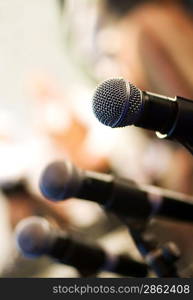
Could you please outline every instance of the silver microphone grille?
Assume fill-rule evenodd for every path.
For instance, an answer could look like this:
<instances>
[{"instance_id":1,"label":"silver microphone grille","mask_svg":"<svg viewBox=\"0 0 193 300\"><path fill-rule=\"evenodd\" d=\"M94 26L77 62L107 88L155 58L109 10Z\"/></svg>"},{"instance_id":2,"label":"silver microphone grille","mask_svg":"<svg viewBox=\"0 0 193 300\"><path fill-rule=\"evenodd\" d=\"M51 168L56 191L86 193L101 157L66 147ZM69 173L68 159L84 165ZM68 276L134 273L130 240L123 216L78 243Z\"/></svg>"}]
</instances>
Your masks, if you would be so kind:
<instances>
[{"instance_id":1,"label":"silver microphone grille","mask_svg":"<svg viewBox=\"0 0 193 300\"><path fill-rule=\"evenodd\" d=\"M122 127L134 124L139 117L142 106L142 102L141 91L132 84L128 82L122 78L112 78L105 81L98 85L95 91L93 98L93 111L99 121L105 125L112 127Z\"/></svg>"}]
</instances>

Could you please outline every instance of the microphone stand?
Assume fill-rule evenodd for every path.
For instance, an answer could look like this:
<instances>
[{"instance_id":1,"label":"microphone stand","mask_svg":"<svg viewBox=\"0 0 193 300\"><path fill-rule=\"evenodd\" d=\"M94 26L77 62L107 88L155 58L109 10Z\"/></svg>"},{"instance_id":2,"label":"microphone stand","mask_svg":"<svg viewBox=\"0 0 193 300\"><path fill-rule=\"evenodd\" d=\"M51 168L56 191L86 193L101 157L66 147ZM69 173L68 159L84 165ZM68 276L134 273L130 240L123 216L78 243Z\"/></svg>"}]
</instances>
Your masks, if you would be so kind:
<instances>
[{"instance_id":1,"label":"microphone stand","mask_svg":"<svg viewBox=\"0 0 193 300\"><path fill-rule=\"evenodd\" d=\"M180 277L178 273L177 268L175 264L180 257L179 251L177 247L174 243L170 242L162 246L158 246L158 242L156 241L154 237L149 237L144 235L145 225L143 222L135 224L137 222L126 220L127 225L131 235L140 253L149 267L150 267L157 276L158 277L173 277L178 278Z\"/></svg>"}]
</instances>

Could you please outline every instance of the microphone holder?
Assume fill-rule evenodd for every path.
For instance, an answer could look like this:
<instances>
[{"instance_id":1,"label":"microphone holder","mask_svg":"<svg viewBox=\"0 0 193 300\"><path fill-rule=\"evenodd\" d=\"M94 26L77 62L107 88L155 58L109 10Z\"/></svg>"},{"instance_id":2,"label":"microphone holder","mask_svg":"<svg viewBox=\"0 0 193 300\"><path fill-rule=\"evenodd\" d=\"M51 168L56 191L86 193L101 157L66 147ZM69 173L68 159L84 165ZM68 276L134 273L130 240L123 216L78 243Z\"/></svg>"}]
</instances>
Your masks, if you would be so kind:
<instances>
[{"instance_id":1,"label":"microphone holder","mask_svg":"<svg viewBox=\"0 0 193 300\"><path fill-rule=\"evenodd\" d=\"M144 232L145 228L145 224L143 222L135 224L137 222L127 220L126 222L131 235L140 253L149 267L158 277L173 277L178 278L180 277L178 273L177 268L175 264L180 257L180 253L176 245L172 242L167 243L162 246L158 246L158 242L155 239L155 237L145 235Z\"/></svg>"}]
</instances>

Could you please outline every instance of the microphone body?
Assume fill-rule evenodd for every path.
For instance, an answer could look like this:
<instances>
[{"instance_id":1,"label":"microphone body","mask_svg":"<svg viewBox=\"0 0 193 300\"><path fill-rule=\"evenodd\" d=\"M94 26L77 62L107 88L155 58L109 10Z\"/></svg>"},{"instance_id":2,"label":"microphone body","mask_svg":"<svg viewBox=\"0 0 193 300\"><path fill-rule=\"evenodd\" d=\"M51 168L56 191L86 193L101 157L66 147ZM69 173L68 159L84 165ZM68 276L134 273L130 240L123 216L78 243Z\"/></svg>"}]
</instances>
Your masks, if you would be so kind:
<instances>
[{"instance_id":1,"label":"microphone body","mask_svg":"<svg viewBox=\"0 0 193 300\"><path fill-rule=\"evenodd\" d=\"M176 98L166 97L161 95L143 91L140 90L132 84L121 78L109 79L103 82L97 87L93 97L93 111L100 122L106 125L114 128L117 127L122 127L132 125L142 128L155 131L160 138L166 138L176 140L181 143L193 153L193 135L192 131L193 127L193 101L182 97L174 97Z\"/></svg>"},{"instance_id":2,"label":"microphone body","mask_svg":"<svg viewBox=\"0 0 193 300\"><path fill-rule=\"evenodd\" d=\"M40 182L40 190L45 197L54 201L59 201L74 197L75 198L83 199L93 201L101 205L106 209L122 217L138 219L143 221L156 216L182 221L193 222L193 197L187 196L183 194L169 191L155 187L141 186L130 180L124 179L108 174L103 174L94 172L86 171L76 168L68 162L54 162L47 167L43 173Z\"/></svg>"},{"instance_id":3,"label":"microphone body","mask_svg":"<svg viewBox=\"0 0 193 300\"><path fill-rule=\"evenodd\" d=\"M100 271L107 271L127 276L142 277L146 276L148 272L147 264L140 263L131 259L125 255L112 255L98 246L89 245L73 239L65 233L59 233L53 230L47 220L40 217L30 217L20 222L16 229L16 238L18 247L23 254L28 257L37 257L42 255L46 255L54 259L63 264L75 267L83 276L90 276L99 272Z\"/></svg>"},{"instance_id":4,"label":"microphone body","mask_svg":"<svg viewBox=\"0 0 193 300\"><path fill-rule=\"evenodd\" d=\"M189 140L190 137L193 141L192 127L193 129L193 101L182 97L171 98L148 92L142 92L142 103L143 107L140 115L138 119L133 125L146 129L155 131L162 134L168 138L180 140Z\"/></svg>"}]
</instances>

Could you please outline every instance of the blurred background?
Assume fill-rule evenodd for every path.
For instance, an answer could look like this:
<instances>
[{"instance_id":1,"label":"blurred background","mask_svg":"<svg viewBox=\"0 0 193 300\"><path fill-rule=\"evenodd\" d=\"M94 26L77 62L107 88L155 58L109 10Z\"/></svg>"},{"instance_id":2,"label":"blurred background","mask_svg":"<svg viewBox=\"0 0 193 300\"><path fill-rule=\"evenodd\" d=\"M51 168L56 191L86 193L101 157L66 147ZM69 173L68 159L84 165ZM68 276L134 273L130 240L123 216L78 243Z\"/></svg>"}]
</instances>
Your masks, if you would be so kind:
<instances>
[{"instance_id":1,"label":"blurred background","mask_svg":"<svg viewBox=\"0 0 193 300\"><path fill-rule=\"evenodd\" d=\"M139 260L140 256L125 226L114 216L105 214L97 205L73 199L64 203L52 204L41 196L38 187L38 182L41 171L50 161L68 159L81 168L102 172L109 172L135 180L142 184L151 184L189 194L193 194L193 160L190 154L180 145L164 140L159 140L154 134L132 127L113 130L102 125L94 118L92 111L92 97L94 89L99 82L110 77L123 77L142 89L170 96L176 95L193 98L193 1L161 0L118 0L78 0L14 0L0 0L0 155L0 186L1 190L0 201L0 277L75 277L80 276L75 269L55 263L47 258L32 260L24 258L17 250L14 239L14 229L19 221L29 216L36 215L45 217L55 226L69 231L86 241L99 243L114 253L126 253ZM156 235L160 243L170 240L175 241L183 254L178 267L184 276L192 276L193 248L192 234L193 230L191 224L176 224L164 221L153 220L149 225L148 230ZM112 276L112 274L102 274L98 276Z\"/></svg>"}]
</instances>

